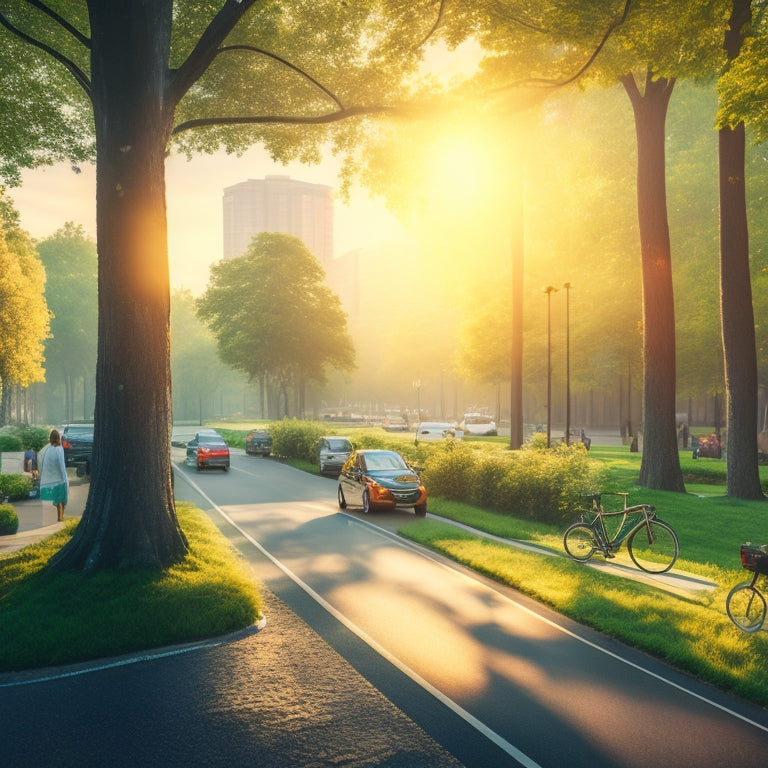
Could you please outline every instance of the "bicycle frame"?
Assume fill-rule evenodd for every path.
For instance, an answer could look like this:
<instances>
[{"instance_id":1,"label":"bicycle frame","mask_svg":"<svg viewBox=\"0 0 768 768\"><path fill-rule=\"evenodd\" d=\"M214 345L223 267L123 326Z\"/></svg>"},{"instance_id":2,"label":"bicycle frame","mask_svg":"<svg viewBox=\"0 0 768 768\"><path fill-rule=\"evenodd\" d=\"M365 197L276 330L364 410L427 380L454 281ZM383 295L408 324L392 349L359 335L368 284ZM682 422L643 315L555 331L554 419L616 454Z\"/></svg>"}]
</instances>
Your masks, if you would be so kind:
<instances>
[{"instance_id":1,"label":"bicycle frame","mask_svg":"<svg viewBox=\"0 0 768 768\"><path fill-rule=\"evenodd\" d=\"M656 509L652 505L640 504L627 507L626 502L627 493L617 494L624 496L624 508L617 511L606 512L601 503L601 495L592 495L594 518L590 521L585 521L593 531L597 542L605 555L609 552L617 551L625 540L641 527L646 526L649 541L653 542L653 535L650 522L656 515ZM608 533L605 522L605 517L614 517L623 516L616 532L612 539Z\"/></svg>"}]
</instances>

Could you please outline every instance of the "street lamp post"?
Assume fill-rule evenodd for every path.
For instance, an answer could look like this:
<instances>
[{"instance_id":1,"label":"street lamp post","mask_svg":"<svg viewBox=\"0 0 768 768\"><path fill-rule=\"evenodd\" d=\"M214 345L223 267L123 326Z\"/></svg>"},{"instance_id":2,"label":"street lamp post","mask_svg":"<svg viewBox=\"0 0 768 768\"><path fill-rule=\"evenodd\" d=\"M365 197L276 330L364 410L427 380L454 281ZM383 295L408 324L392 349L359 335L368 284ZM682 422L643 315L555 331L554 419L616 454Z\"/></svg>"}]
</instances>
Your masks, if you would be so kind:
<instances>
[{"instance_id":1,"label":"street lamp post","mask_svg":"<svg viewBox=\"0 0 768 768\"><path fill-rule=\"evenodd\" d=\"M417 395L417 424L421 422L420 393L421 385L421 381L418 379L413 381L413 386L416 391Z\"/></svg>"},{"instance_id":2,"label":"street lamp post","mask_svg":"<svg viewBox=\"0 0 768 768\"><path fill-rule=\"evenodd\" d=\"M565 434L565 442L567 446L570 442L571 408L570 383L570 290L571 286L570 282L566 282L563 287L566 292L566 411Z\"/></svg>"},{"instance_id":3,"label":"street lamp post","mask_svg":"<svg viewBox=\"0 0 768 768\"><path fill-rule=\"evenodd\" d=\"M551 361L551 294L558 290L550 285L542 288L543 292L547 294L547 429L546 433L547 447L550 447L551 435L551 376L552 372Z\"/></svg>"}]
</instances>

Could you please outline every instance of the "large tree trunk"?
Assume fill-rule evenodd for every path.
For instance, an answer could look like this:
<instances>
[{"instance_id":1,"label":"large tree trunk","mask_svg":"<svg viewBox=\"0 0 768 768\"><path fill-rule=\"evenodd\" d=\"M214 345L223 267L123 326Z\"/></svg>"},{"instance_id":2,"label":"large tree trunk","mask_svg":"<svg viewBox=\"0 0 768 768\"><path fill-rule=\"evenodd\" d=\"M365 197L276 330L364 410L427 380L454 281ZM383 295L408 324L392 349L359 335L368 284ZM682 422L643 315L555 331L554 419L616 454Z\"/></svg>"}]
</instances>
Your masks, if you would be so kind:
<instances>
[{"instance_id":1,"label":"large tree trunk","mask_svg":"<svg viewBox=\"0 0 768 768\"><path fill-rule=\"evenodd\" d=\"M621 79L632 103L636 127L638 154L637 195L642 267L643 303L643 350L644 372L643 411L643 449L639 481L640 485L659 490L685 492L677 445L675 414L676 381L674 300L671 265L671 251L666 204L665 167L665 123L668 104L675 82L661 78L653 82L650 72L646 77L644 94L640 93L632 74Z\"/></svg>"},{"instance_id":2,"label":"large tree trunk","mask_svg":"<svg viewBox=\"0 0 768 768\"><path fill-rule=\"evenodd\" d=\"M172 0L91 0L89 4L92 35L92 88L97 144L97 235L99 255L99 320L94 447L91 484L85 511L72 541L51 560L52 568L88 571L142 567L163 568L183 558L188 548L175 514L170 461L171 399L169 349L170 312L164 160L173 112L166 99L172 8Z\"/></svg>"},{"instance_id":3,"label":"large tree trunk","mask_svg":"<svg viewBox=\"0 0 768 768\"><path fill-rule=\"evenodd\" d=\"M733 129L726 127L719 131L720 256L721 317L727 399L727 495L745 499L764 499L759 478L757 447L758 415L758 382L754 320L749 262L749 244L745 187L745 132L743 123ZM726 34L725 46L730 61L740 54L743 27L750 22L750 0L734 0L729 29Z\"/></svg>"}]
</instances>

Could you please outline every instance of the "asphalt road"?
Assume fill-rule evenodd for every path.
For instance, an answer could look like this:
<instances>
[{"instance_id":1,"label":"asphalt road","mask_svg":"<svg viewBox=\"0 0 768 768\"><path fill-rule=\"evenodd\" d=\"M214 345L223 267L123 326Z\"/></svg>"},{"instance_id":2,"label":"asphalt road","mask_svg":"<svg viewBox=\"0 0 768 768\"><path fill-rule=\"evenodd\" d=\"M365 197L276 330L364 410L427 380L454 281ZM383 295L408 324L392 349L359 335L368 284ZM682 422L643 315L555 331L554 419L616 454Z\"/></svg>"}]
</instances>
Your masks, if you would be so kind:
<instances>
[{"instance_id":1,"label":"asphalt road","mask_svg":"<svg viewBox=\"0 0 768 768\"><path fill-rule=\"evenodd\" d=\"M714 690L538 606L531 601L398 539L390 530L413 515L407 509L384 515L337 509L335 480L309 476L279 463L234 453L230 473L176 467L176 494L204 507L251 563L267 594L267 629L231 643L81 674L52 675L49 681L0 687L0 721L4 722L0 761L4 765L114 765L415 766L517 766L697 766L765 766L768 752L768 714Z\"/></svg>"},{"instance_id":2,"label":"asphalt road","mask_svg":"<svg viewBox=\"0 0 768 768\"><path fill-rule=\"evenodd\" d=\"M417 686L506 756L507 764L554 766L765 766L768 749L768 714L722 694L541 608L536 604L398 539L386 530L410 518L410 510L364 516L361 511L340 512L336 504L336 481L308 476L272 461L238 456L229 474L184 473L191 484L202 492L219 515L279 570L281 582L289 581L335 619ZM389 689L385 693L419 723L420 714ZM428 729L444 744L444 734Z\"/></svg>"}]
</instances>

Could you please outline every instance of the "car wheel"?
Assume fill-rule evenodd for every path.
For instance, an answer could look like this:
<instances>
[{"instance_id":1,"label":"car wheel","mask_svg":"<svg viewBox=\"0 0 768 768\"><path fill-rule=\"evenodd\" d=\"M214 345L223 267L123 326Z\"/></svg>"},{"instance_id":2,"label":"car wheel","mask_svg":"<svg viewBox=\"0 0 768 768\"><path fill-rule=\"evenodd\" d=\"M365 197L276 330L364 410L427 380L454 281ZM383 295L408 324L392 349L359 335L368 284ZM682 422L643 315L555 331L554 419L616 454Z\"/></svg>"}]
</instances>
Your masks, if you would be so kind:
<instances>
[{"instance_id":1,"label":"car wheel","mask_svg":"<svg viewBox=\"0 0 768 768\"><path fill-rule=\"evenodd\" d=\"M223 469L225 473L229 471L229 466L224 466Z\"/></svg>"},{"instance_id":2,"label":"car wheel","mask_svg":"<svg viewBox=\"0 0 768 768\"><path fill-rule=\"evenodd\" d=\"M414 511L417 516L422 516L422 517L426 516L427 510L427 506L426 501L425 503L414 506Z\"/></svg>"},{"instance_id":3,"label":"car wheel","mask_svg":"<svg viewBox=\"0 0 768 768\"><path fill-rule=\"evenodd\" d=\"M342 489L339 485L338 490L338 504L341 510L346 509L347 503Z\"/></svg>"},{"instance_id":4,"label":"car wheel","mask_svg":"<svg viewBox=\"0 0 768 768\"><path fill-rule=\"evenodd\" d=\"M370 498L370 494L367 488L363 493L362 502L363 500L363 513L367 514L371 511Z\"/></svg>"}]
</instances>

